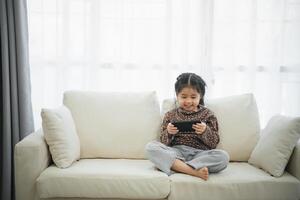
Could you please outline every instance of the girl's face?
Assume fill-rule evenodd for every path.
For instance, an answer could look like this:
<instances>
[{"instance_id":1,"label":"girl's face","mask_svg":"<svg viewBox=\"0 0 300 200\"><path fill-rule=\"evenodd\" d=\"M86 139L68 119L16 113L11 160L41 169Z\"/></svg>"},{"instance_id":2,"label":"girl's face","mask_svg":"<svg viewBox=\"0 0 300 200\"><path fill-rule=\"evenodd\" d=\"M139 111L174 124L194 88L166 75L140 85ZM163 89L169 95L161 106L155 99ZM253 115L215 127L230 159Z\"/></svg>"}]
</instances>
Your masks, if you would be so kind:
<instances>
[{"instance_id":1,"label":"girl's face","mask_svg":"<svg viewBox=\"0 0 300 200\"><path fill-rule=\"evenodd\" d=\"M195 89L191 87L184 87L177 95L177 100L179 104L179 106L183 109L187 111L196 111L198 110L198 106L201 98L201 96L196 89Z\"/></svg>"}]
</instances>

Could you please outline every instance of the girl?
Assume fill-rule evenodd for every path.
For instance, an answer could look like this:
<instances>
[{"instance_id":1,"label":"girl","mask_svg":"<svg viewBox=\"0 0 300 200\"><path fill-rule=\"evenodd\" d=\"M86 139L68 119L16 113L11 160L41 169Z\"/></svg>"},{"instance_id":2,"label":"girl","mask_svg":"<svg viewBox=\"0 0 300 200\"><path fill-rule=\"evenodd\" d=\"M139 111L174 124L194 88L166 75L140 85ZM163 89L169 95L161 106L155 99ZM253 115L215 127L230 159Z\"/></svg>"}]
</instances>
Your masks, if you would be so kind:
<instances>
[{"instance_id":1,"label":"girl","mask_svg":"<svg viewBox=\"0 0 300 200\"><path fill-rule=\"evenodd\" d=\"M193 73L184 73L177 77L175 85L176 96L179 107L170 111L165 114L161 128L160 142L154 141L151 142L146 145L146 152L149 160L153 162L157 168L169 175L174 171L183 173L202 178L202 179L207 180L210 173L216 173L226 168L229 161L229 157L226 151L215 149L219 142L218 127L218 123L216 118L214 115L208 108L204 107L204 102L205 88L206 84L201 77ZM184 121L191 121L197 120L202 122L193 125L194 132L182 133L171 122Z\"/></svg>"}]
</instances>

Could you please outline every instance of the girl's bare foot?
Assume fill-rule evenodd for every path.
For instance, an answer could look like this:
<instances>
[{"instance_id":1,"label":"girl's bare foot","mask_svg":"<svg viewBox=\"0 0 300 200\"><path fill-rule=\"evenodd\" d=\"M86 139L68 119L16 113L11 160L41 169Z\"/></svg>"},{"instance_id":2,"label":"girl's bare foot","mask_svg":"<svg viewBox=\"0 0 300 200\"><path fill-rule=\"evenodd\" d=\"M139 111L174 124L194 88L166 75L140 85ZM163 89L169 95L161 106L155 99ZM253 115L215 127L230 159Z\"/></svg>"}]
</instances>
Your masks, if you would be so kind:
<instances>
[{"instance_id":1,"label":"girl's bare foot","mask_svg":"<svg viewBox=\"0 0 300 200\"><path fill-rule=\"evenodd\" d=\"M201 178L205 180L207 180L209 175L208 168L207 167L203 167L203 168L197 170L196 176Z\"/></svg>"},{"instance_id":2,"label":"girl's bare foot","mask_svg":"<svg viewBox=\"0 0 300 200\"><path fill-rule=\"evenodd\" d=\"M175 171L180 172L186 174L187 174L201 178L205 180L207 180L209 174L207 166L197 170L188 165L182 161L176 158L171 168L172 169Z\"/></svg>"}]
</instances>

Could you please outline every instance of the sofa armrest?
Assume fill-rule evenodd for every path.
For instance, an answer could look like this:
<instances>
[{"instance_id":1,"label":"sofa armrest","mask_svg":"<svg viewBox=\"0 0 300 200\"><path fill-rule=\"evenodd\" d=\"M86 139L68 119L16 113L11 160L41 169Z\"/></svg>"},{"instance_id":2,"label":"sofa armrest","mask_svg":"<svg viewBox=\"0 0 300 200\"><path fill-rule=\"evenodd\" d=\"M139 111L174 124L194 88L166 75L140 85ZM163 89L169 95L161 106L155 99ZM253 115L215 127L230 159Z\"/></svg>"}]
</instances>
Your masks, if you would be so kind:
<instances>
[{"instance_id":1,"label":"sofa armrest","mask_svg":"<svg viewBox=\"0 0 300 200\"><path fill-rule=\"evenodd\" d=\"M296 177L300 180L300 140L298 140L298 142L292 154L286 169L289 173Z\"/></svg>"},{"instance_id":2,"label":"sofa armrest","mask_svg":"<svg viewBox=\"0 0 300 200\"><path fill-rule=\"evenodd\" d=\"M34 200L38 199L36 189L36 180L41 173L43 171L49 166L51 159L50 153L49 152L48 147L45 141L44 136L41 130L35 132L25 137L25 138L15 145L14 158L15 166L14 164L15 177L16 200Z\"/></svg>"}]
</instances>

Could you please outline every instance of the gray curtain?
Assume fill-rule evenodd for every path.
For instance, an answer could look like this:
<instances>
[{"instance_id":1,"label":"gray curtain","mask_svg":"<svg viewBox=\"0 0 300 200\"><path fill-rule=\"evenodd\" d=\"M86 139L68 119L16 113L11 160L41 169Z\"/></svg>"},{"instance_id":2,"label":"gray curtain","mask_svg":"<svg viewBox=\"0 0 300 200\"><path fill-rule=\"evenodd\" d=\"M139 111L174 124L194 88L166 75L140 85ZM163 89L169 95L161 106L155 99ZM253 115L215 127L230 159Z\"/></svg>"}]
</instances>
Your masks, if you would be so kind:
<instances>
[{"instance_id":1,"label":"gray curtain","mask_svg":"<svg viewBox=\"0 0 300 200\"><path fill-rule=\"evenodd\" d=\"M1 85L0 90L1 94L0 105L0 159L0 200L11 200L15 199L14 180L14 153L14 146L19 141L34 130L31 100L28 49L28 33L27 10L27 0L0 0L0 63L1 67L0 74L0 79Z\"/></svg>"}]
</instances>

